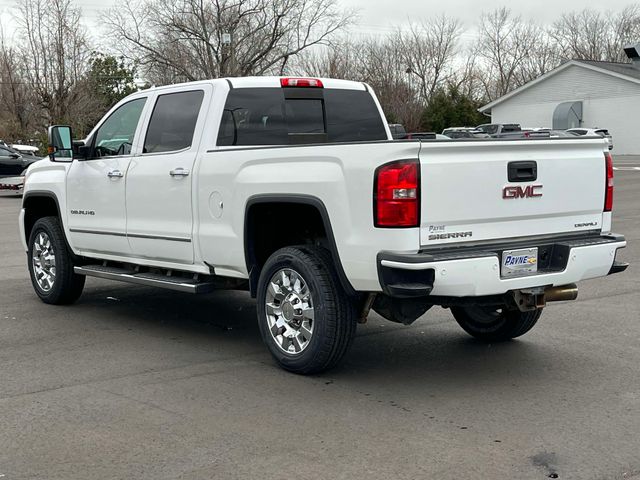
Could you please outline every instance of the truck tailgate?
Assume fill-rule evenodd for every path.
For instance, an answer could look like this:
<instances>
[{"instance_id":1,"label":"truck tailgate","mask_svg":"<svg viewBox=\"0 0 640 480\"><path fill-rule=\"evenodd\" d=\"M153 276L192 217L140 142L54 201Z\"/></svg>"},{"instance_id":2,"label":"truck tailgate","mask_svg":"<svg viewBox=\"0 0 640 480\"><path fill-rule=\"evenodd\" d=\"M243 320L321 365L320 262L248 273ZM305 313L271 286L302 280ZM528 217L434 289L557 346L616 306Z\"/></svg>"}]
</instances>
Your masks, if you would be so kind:
<instances>
[{"instance_id":1,"label":"truck tailgate","mask_svg":"<svg viewBox=\"0 0 640 480\"><path fill-rule=\"evenodd\" d=\"M423 142L420 153L421 171L421 219L420 240L423 247L446 244L542 235L578 233L582 231L600 230L602 226L606 176L604 150L606 146L602 140L577 139L553 140L491 141L433 143ZM509 164L517 176L525 176L523 181L509 180ZM535 176L530 169L535 166Z\"/></svg>"}]
</instances>

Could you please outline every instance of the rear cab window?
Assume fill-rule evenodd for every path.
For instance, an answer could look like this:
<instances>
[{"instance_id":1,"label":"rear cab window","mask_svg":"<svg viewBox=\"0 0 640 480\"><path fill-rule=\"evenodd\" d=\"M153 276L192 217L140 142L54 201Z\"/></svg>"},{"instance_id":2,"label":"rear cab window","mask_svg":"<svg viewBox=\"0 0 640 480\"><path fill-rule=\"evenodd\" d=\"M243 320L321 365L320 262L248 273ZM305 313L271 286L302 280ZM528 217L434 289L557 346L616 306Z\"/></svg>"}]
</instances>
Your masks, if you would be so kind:
<instances>
[{"instance_id":1,"label":"rear cab window","mask_svg":"<svg viewBox=\"0 0 640 480\"><path fill-rule=\"evenodd\" d=\"M273 88L235 88L228 93L217 138L217 146L249 146L347 142L388 140L383 119L372 97L367 91L341 89Z\"/></svg>"}]
</instances>

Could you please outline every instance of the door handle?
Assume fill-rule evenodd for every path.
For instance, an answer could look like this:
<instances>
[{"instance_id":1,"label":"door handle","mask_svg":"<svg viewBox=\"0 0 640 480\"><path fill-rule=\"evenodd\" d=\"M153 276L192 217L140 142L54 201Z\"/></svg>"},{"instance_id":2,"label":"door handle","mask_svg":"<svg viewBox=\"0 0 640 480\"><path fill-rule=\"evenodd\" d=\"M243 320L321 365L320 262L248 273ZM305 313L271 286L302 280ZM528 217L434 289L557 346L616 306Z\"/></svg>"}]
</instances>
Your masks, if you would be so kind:
<instances>
[{"instance_id":1,"label":"door handle","mask_svg":"<svg viewBox=\"0 0 640 480\"><path fill-rule=\"evenodd\" d=\"M170 171L169 174L173 177L180 176L185 177L189 175L190 171L181 167L179 167Z\"/></svg>"},{"instance_id":2,"label":"door handle","mask_svg":"<svg viewBox=\"0 0 640 480\"><path fill-rule=\"evenodd\" d=\"M113 171L109 171L107 175L110 178L120 178L124 176L124 173L119 170L111 170Z\"/></svg>"}]
</instances>

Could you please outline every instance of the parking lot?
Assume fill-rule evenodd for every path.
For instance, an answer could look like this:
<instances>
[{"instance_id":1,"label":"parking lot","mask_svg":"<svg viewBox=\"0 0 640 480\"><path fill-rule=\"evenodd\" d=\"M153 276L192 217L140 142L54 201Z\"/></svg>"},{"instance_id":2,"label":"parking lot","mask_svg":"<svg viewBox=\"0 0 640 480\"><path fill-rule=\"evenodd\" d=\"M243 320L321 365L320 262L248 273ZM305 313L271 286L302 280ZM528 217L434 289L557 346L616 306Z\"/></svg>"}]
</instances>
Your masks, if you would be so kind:
<instances>
[{"instance_id":1,"label":"parking lot","mask_svg":"<svg viewBox=\"0 0 640 480\"><path fill-rule=\"evenodd\" d=\"M305 377L288 374L275 366L259 337L254 304L247 294L222 292L200 297L89 278L81 301L70 307L47 306L38 300L31 287L17 230L19 197L0 198L0 479L211 479L215 478L386 479L623 479L640 478L640 169L640 162L617 161L614 230L626 235L629 245L620 258L634 263L624 274L582 283L578 301L550 305L533 331L516 341L485 346L471 339L457 325L447 310L435 308L411 326L391 324L373 313L362 327L343 367L321 376Z\"/></svg>"}]
</instances>

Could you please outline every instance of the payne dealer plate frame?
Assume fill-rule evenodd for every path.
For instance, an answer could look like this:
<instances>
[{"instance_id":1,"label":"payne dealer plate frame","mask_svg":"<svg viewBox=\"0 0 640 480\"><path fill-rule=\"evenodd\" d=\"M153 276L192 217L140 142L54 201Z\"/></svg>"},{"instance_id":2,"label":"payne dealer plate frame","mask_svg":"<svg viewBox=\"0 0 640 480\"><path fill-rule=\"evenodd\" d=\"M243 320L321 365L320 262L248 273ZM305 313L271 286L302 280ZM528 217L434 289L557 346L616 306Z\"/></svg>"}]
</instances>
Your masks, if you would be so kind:
<instances>
[{"instance_id":1,"label":"payne dealer plate frame","mask_svg":"<svg viewBox=\"0 0 640 480\"><path fill-rule=\"evenodd\" d=\"M511 278L532 275L537 273L538 269L538 247L530 247L532 248L527 248L511 250L506 250L502 252L501 265L500 273L502 278Z\"/></svg>"}]
</instances>

